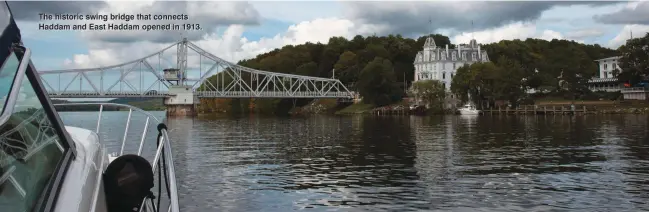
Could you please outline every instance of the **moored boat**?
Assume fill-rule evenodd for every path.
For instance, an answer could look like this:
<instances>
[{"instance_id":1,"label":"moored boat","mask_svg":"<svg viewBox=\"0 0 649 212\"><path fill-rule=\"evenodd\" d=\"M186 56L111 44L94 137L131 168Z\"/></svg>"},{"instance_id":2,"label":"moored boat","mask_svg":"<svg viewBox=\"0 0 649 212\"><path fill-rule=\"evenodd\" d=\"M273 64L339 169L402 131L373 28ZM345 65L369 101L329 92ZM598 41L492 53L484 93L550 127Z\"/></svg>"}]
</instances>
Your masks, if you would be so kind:
<instances>
[{"instance_id":1,"label":"moored boat","mask_svg":"<svg viewBox=\"0 0 649 212\"><path fill-rule=\"evenodd\" d=\"M477 115L481 112L480 111L476 109L473 105L469 104L465 104L464 106L458 109L461 115Z\"/></svg>"}]
</instances>

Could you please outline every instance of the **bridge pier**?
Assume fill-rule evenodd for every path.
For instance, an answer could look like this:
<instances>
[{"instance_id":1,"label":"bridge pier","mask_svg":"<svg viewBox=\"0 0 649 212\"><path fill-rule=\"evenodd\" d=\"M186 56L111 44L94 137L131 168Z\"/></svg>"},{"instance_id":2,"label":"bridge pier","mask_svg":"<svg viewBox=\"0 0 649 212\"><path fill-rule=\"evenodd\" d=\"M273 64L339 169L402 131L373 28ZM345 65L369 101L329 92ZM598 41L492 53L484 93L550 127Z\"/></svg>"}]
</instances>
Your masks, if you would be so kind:
<instances>
[{"instance_id":1,"label":"bridge pier","mask_svg":"<svg viewBox=\"0 0 649 212\"><path fill-rule=\"evenodd\" d=\"M169 91L170 97L166 97L164 103L166 107L166 116L193 116L196 114L194 104L195 104L193 91L190 86L183 86L173 85L169 87Z\"/></svg>"}]
</instances>

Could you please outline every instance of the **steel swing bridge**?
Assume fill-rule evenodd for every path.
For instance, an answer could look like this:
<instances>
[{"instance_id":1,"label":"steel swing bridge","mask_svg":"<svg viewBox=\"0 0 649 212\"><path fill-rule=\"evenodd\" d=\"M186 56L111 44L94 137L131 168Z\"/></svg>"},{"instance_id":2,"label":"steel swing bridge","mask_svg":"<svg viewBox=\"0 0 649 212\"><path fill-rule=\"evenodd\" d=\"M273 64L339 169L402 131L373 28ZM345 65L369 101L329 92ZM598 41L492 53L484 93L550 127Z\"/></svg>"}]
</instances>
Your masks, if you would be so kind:
<instances>
[{"instance_id":1,"label":"steel swing bridge","mask_svg":"<svg viewBox=\"0 0 649 212\"><path fill-rule=\"evenodd\" d=\"M154 97L165 98L175 96L175 92L169 92L180 87L199 98L331 98L350 99L354 97L354 93L350 92L339 80L326 78L280 73L258 70L238 65L220 58L210 53L185 39L159 51L139 59L116 65L95 68L60 70L40 71L41 79L48 93L51 98L131 98ZM178 51L173 51L173 46Z\"/></svg>"}]
</instances>

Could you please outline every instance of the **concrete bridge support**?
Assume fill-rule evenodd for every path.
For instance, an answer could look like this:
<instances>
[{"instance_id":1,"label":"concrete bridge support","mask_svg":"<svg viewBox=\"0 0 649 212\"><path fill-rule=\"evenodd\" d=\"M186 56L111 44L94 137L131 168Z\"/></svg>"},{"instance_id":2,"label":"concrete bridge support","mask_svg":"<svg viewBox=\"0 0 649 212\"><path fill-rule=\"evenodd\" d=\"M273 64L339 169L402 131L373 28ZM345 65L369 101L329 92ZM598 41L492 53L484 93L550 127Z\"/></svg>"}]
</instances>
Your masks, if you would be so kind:
<instances>
[{"instance_id":1,"label":"concrete bridge support","mask_svg":"<svg viewBox=\"0 0 649 212\"><path fill-rule=\"evenodd\" d=\"M192 90L190 86L183 86L173 85L169 87L169 94L172 96L165 99L164 103L166 106L166 116L195 116L195 104L198 101L194 101L194 95Z\"/></svg>"}]
</instances>

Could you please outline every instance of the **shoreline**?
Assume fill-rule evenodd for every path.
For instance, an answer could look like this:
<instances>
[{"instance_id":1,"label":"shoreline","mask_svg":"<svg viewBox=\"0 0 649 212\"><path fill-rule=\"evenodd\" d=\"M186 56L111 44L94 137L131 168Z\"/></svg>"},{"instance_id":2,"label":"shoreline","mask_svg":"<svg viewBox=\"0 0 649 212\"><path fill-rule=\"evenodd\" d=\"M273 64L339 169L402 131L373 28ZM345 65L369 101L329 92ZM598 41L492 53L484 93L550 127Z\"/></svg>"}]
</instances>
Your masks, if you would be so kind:
<instances>
[{"instance_id":1,"label":"shoreline","mask_svg":"<svg viewBox=\"0 0 649 212\"><path fill-rule=\"evenodd\" d=\"M458 115L458 112L454 110L440 110L431 109L416 111L411 111L406 102L400 102L395 104L379 107L370 104L358 103L346 105L342 105L338 104L334 101L324 100L316 100L306 105L289 110L287 114L269 114L256 112L244 113L239 115L251 115L249 114L276 116L305 116L321 114L332 115L369 115L388 116L392 115L396 116L413 115L422 116L445 115ZM608 101L586 102L582 101L575 104L575 111L578 115L595 114L649 114L649 102L632 102L622 101L620 102ZM559 115L571 113L570 104L566 102L546 102L534 105L521 105L515 109L502 107L500 110L496 108L489 110L481 110L482 115L495 115L499 114L514 115L550 115L554 114ZM204 111L196 113L198 115L208 115L212 114L235 115L226 110L211 110L210 112Z\"/></svg>"}]
</instances>

